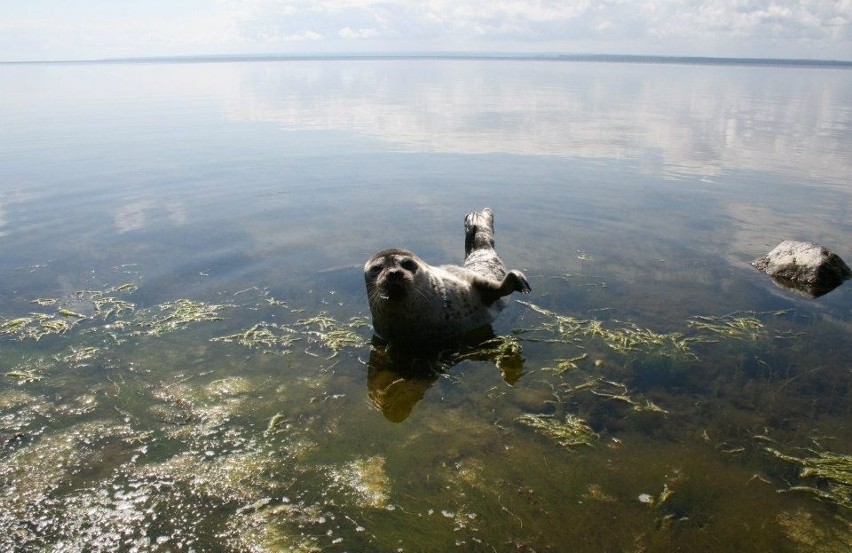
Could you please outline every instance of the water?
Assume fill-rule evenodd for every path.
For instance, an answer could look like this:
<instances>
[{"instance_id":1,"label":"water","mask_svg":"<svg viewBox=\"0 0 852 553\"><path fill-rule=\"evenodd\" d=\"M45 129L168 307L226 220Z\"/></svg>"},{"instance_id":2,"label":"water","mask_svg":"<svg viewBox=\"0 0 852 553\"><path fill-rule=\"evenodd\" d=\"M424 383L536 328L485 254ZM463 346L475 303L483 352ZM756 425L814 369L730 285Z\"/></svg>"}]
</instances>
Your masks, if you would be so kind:
<instances>
[{"instance_id":1,"label":"water","mask_svg":"<svg viewBox=\"0 0 852 553\"><path fill-rule=\"evenodd\" d=\"M0 315L7 335L0 336L0 542L3 550L183 551L846 551L850 540L850 328L852 293L849 284L813 301L781 289L747 264L785 238L820 242L849 260L852 146L852 73L845 69L466 60L315 60L283 62L0 65ZM525 271L534 292L513 302L492 326L497 339L459 356L419 362L436 373L413 373L372 346L361 266L378 249L403 245L433 264L461 262L464 213L488 205L495 210L497 247L509 267ZM827 457L840 460L836 472L813 473Z\"/></svg>"}]
</instances>

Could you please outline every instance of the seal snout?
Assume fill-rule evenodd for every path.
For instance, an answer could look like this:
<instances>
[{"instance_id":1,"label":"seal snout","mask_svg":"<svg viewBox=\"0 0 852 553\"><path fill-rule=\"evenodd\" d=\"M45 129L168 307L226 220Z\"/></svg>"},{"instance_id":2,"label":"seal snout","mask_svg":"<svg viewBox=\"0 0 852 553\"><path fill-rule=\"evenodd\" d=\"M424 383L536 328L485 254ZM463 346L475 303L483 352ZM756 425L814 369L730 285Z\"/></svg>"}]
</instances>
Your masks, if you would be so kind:
<instances>
[{"instance_id":1,"label":"seal snout","mask_svg":"<svg viewBox=\"0 0 852 553\"><path fill-rule=\"evenodd\" d=\"M400 269L391 269L386 272L384 279L380 279L379 283L380 297L382 299L393 301L401 301L407 294L406 274Z\"/></svg>"}]
</instances>

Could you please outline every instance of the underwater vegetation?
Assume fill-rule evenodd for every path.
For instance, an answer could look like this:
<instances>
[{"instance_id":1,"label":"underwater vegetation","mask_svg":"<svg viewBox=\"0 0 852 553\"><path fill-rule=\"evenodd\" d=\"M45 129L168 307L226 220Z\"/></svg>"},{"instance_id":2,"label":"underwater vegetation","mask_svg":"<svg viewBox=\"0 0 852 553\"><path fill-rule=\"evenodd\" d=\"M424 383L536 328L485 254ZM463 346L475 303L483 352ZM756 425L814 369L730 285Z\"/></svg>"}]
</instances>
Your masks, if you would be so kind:
<instances>
[{"instance_id":1,"label":"underwater vegetation","mask_svg":"<svg viewBox=\"0 0 852 553\"><path fill-rule=\"evenodd\" d=\"M826 451L811 451L812 456L801 458L784 454L774 448L766 448L766 451L775 457L801 467L799 477L806 481L824 481L827 485L825 489L820 489L812 486L802 485L790 486L789 491L799 491L811 494L822 500L827 501L848 509L852 509L852 455L847 455Z\"/></svg>"},{"instance_id":2,"label":"underwater vegetation","mask_svg":"<svg viewBox=\"0 0 852 553\"><path fill-rule=\"evenodd\" d=\"M260 322L241 332L211 339L214 342L234 343L250 348L256 348L268 353L289 353L298 342L305 342L308 348L316 346L331 352L330 356L334 357L345 348L363 348L368 344L368 340L357 332L358 329L369 329L371 325L368 320L362 317L352 317L346 322L341 322L324 313L312 317L299 319L287 326L271 322ZM266 298L267 303L285 308L286 304L272 298ZM304 311L300 309L287 309L290 313L299 314Z\"/></svg>"},{"instance_id":3,"label":"underwater vegetation","mask_svg":"<svg viewBox=\"0 0 852 553\"><path fill-rule=\"evenodd\" d=\"M566 415L564 419L558 419L552 416L525 414L518 418L518 421L537 430L560 445L569 448L584 445L590 445L597 436L591 428L580 418L572 414Z\"/></svg>"},{"instance_id":4,"label":"underwater vegetation","mask_svg":"<svg viewBox=\"0 0 852 553\"><path fill-rule=\"evenodd\" d=\"M577 542L579 551L610 550L665 551L684 543L706 551L720 540L744 550L840 551L849 538L850 455L816 448L799 457L753 444L747 435L774 421L739 422L707 416L696 392L671 391L658 383L659 374L697 379L721 369L703 359L745 359L734 379L763 385L757 355L770 367L779 344L789 346L790 324L777 312L690 317L679 332L660 332L628 322L578 317L524 302L521 327L444 356L415 377L385 369L385 352L371 344L370 322L353 309L307 309L259 288L215 295L212 301L180 298L140 308L139 284L126 283L58 298L37 297L24 313L3 318L0 359L0 550L177 551L339 551L558 550ZM782 394L822 372L788 373L764 377L771 394ZM749 533L736 526L759 503L773 522ZM616 530L600 522L614 515L622 522ZM785 445L805 439L788 432ZM574 523L554 528L554 516ZM798 482L788 476L795 466Z\"/></svg>"},{"instance_id":5,"label":"underwater vegetation","mask_svg":"<svg viewBox=\"0 0 852 553\"><path fill-rule=\"evenodd\" d=\"M530 334L534 336L543 333L550 336L541 339L568 342L586 343L590 339L596 339L609 348L619 353L645 352L663 356L695 356L693 345L711 343L720 338L755 341L766 336L767 332L757 313L732 314L720 316L694 316L688 319L686 332L660 333L628 322L614 321L610 324L596 319L582 319L568 315L560 314L537 305L519 300L518 302L544 317L544 321L537 327L516 331L522 335ZM564 370L572 367L575 362L586 358L582 356L563 361L559 369ZM777 317L787 313L783 311L761 314L767 316ZM691 329L693 335L685 335Z\"/></svg>"}]
</instances>

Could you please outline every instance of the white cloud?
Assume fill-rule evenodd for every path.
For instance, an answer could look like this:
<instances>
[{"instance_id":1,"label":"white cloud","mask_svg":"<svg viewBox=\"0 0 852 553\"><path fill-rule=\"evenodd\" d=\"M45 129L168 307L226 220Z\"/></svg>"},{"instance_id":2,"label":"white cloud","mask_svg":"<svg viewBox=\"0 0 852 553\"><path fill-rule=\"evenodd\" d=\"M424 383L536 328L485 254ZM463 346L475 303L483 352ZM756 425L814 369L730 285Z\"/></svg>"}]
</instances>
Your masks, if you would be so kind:
<instances>
[{"instance_id":1,"label":"white cloud","mask_svg":"<svg viewBox=\"0 0 852 553\"><path fill-rule=\"evenodd\" d=\"M0 24L0 55L63 57L106 57L114 55L151 55L295 51L344 50L358 38L358 50L405 50L542 51L580 52L852 58L852 0L596 0L288 0L150 0L146 3L70 6L59 4L48 10L39 3L12 3Z\"/></svg>"},{"instance_id":2,"label":"white cloud","mask_svg":"<svg viewBox=\"0 0 852 553\"><path fill-rule=\"evenodd\" d=\"M500 40L515 47L526 45L531 48L577 51L577 45L588 43L604 45L608 51L634 51L621 45L627 42L664 42L670 40L680 43L693 39L730 48L738 41L745 45L761 40L777 50L778 44L786 44L790 53L803 46L840 41L835 52L852 51L852 1L835 2L820 0L718 0L714 1L680 0L599 1L515 0L422 0L415 3L408 0L234 0L228 3L248 40L258 39L258 29L264 29L269 36L291 34L302 28L313 28L327 37L372 39L399 44L407 40L426 42L434 49L461 47L467 49L492 49Z\"/></svg>"},{"instance_id":3,"label":"white cloud","mask_svg":"<svg viewBox=\"0 0 852 553\"><path fill-rule=\"evenodd\" d=\"M374 29L370 28L365 29L365 28L354 30L347 26L342 29L338 32L338 36L345 39L360 39L369 38L377 36L378 32Z\"/></svg>"}]
</instances>

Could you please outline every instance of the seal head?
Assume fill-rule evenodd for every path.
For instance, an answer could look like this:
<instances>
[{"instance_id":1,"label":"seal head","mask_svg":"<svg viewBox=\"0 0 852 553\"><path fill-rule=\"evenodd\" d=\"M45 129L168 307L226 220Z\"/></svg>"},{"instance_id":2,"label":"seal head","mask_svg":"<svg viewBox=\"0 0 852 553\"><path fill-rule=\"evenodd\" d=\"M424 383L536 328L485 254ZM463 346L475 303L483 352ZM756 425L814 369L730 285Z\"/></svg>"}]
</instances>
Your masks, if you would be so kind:
<instances>
[{"instance_id":1,"label":"seal head","mask_svg":"<svg viewBox=\"0 0 852 553\"><path fill-rule=\"evenodd\" d=\"M415 279L422 262L411 252L399 249L386 249L375 254L365 265L365 281L368 295L371 305L375 302L390 302L399 303L404 301L414 290Z\"/></svg>"}]
</instances>

